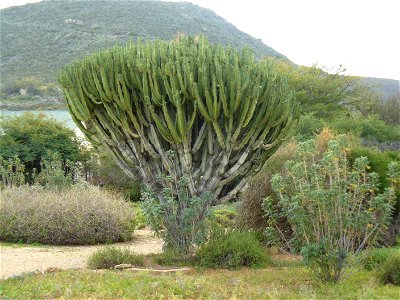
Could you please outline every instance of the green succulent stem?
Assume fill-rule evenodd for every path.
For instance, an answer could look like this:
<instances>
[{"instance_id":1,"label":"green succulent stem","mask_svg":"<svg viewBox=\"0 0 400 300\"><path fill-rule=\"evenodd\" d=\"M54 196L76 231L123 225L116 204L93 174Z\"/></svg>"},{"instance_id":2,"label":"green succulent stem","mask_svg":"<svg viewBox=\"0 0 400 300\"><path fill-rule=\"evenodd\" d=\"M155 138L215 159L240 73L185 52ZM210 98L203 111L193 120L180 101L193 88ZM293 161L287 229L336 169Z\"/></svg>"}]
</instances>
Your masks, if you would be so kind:
<instances>
[{"instance_id":1,"label":"green succulent stem","mask_svg":"<svg viewBox=\"0 0 400 300\"><path fill-rule=\"evenodd\" d=\"M203 36L184 37L171 41L133 42L94 54L66 66L58 76L70 111L78 127L92 143L100 143L113 153L118 164L127 174L134 176L138 173L146 185L156 187L154 179L158 174L176 172L188 179L191 196L199 196L209 190L219 202L230 200L245 186L250 176L257 172L265 162L285 140L291 137L298 119L298 107L284 75L277 73L272 63L256 61L252 52L246 48L241 51L210 44ZM170 149L177 154L175 169L171 168L172 163L166 154Z\"/></svg>"}]
</instances>

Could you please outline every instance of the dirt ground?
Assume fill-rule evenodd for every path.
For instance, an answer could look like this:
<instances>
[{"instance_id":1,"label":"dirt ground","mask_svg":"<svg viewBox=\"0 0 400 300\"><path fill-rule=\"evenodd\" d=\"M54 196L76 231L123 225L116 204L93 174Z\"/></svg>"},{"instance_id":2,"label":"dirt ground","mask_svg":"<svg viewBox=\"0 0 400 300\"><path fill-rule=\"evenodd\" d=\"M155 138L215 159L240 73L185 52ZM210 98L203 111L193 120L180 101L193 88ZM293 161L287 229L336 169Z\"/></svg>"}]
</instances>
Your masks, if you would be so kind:
<instances>
[{"instance_id":1,"label":"dirt ground","mask_svg":"<svg viewBox=\"0 0 400 300\"><path fill-rule=\"evenodd\" d=\"M0 248L0 279L3 279L24 273L38 270L43 271L53 268L58 269L79 269L86 268L86 263L89 255L98 249L106 246L103 245L85 246L29 246L25 247L19 245L15 246L3 245ZM161 252L163 243L161 239L154 237L150 231L146 230L137 230L135 233L135 239L129 242L125 243L114 244L114 246L123 247L127 247L137 253L144 254L157 253Z\"/></svg>"}]
</instances>

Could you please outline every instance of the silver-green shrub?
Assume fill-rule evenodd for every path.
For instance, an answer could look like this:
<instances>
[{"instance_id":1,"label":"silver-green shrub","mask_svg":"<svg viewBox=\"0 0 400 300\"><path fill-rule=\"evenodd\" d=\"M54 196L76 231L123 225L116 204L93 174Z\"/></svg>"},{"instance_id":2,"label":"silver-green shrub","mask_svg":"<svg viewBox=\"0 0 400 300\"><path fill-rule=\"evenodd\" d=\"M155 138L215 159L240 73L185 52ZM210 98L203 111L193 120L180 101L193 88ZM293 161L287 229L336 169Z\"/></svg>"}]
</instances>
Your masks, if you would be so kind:
<instances>
[{"instance_id":1,"label":"silver-green shrub","mask_svg":"<svg viewBox=\"0 0 400 300\"><path fill-rule=\"evenodd\" d=\"M157 177L158 189L155 190L150 187L144 187L142 193L143 204L142 209L152 229L164 238L164 250L172 251L178 254L186 256L192 253L195 245L198 245L205 237L205 220L209 213L209 209L212 204L213 195L206 192L199 196L191 196L189 191L188 180L186 177L178 177L177 172L173 172L174 175L167 175L161 174ZM167 151L172 161L176 157L173 151ZM176 169L178 166L172 163L172 168Z\"/></svg>"},{"instance_id":2,"label":"silver-green shrub","mask_svg":"<svg viewBox=\"0 0 400 300\"><path fill-rule=\"evenodd\" d=\"M378 178L376 173L368 173L368 160L365 156L357 158L351 167L348 161L347 154L349 150L346 137L342 135L328 143L328 148L320 159L316 158L315 144L313 140L299 144L296 159L288 162L284 173L275 175L271 181L272 187L279 197L279 204L290 223L295 236L302 241L303 246L301 252L305 261L321 280L337 282L350 265L350 257L371 245L389 223L393 206L394 192L392 188L388 188L382 193L378 194ZM270 199L266 198L264 208L268 218L273 219L274 211L269 209ZM390 178L396 178L400 168L395 165L390 165Z\"/></svg>"}]
</instances>

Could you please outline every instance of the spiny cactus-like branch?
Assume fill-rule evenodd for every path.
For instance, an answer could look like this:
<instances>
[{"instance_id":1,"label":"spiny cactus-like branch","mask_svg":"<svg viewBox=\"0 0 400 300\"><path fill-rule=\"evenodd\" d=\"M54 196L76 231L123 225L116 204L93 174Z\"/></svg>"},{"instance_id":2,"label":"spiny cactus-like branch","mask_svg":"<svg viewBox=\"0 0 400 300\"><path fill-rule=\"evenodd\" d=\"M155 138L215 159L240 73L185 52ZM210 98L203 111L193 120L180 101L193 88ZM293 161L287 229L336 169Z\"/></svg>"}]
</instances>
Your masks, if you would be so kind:
<instances>
[{"instance_id":1,"label":"spiny cactus-like branch","mask_svg":"<svg viewBox=\"0 0 400 300\"><path fill-rule=\"evenodd\" d=\"M188 177L191 196L199 196L205 191L209 191L222 201L230 199L245 186L250 175L256 173L264 163L291 134L299 111L285 77L275 72L272 63L256 62L252 52L246 49L239 53L233 49L210 45L204 37L182 37L174 41L135 42L97 53L64 68L59 77L70 112L77 125L90 141L99 142L112 152L122 169L132 176L138 169L145 184L154 186L156 174L163 173ZM166 153L172 149L176 154L173 158Z\"/></svg>"}]
</instances>

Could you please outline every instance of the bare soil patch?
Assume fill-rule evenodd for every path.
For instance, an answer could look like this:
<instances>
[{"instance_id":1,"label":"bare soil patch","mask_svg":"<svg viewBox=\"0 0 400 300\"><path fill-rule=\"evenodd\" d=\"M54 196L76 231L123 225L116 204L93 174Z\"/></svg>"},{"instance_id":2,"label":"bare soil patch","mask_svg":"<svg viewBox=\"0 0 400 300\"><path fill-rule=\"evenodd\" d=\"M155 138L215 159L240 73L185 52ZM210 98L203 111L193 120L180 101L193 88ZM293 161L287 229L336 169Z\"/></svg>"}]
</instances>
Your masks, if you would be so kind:
<instances>
[{"instance_id":1,"label":"bare soil patch","mask_svg":"<svg viewBox=\"0 0 400 300\"><path fill-rule=\"evenodd\" d=\"M88 257L99 248L106 247L105 245L81 246L51 246L33 247L28 245L15 247L9 246L0 246L0 279L4 279L10 277L37 270L42 272L49 269L82 269L87 267L86 264ZM134 235L135 237L132 241L124 243L113 244L113 246L122 247L126 247L140 254L160 253L162 249L163 241L155 237L151 231L147 230L137 230Z\"/></svg>"}]
</instances>

